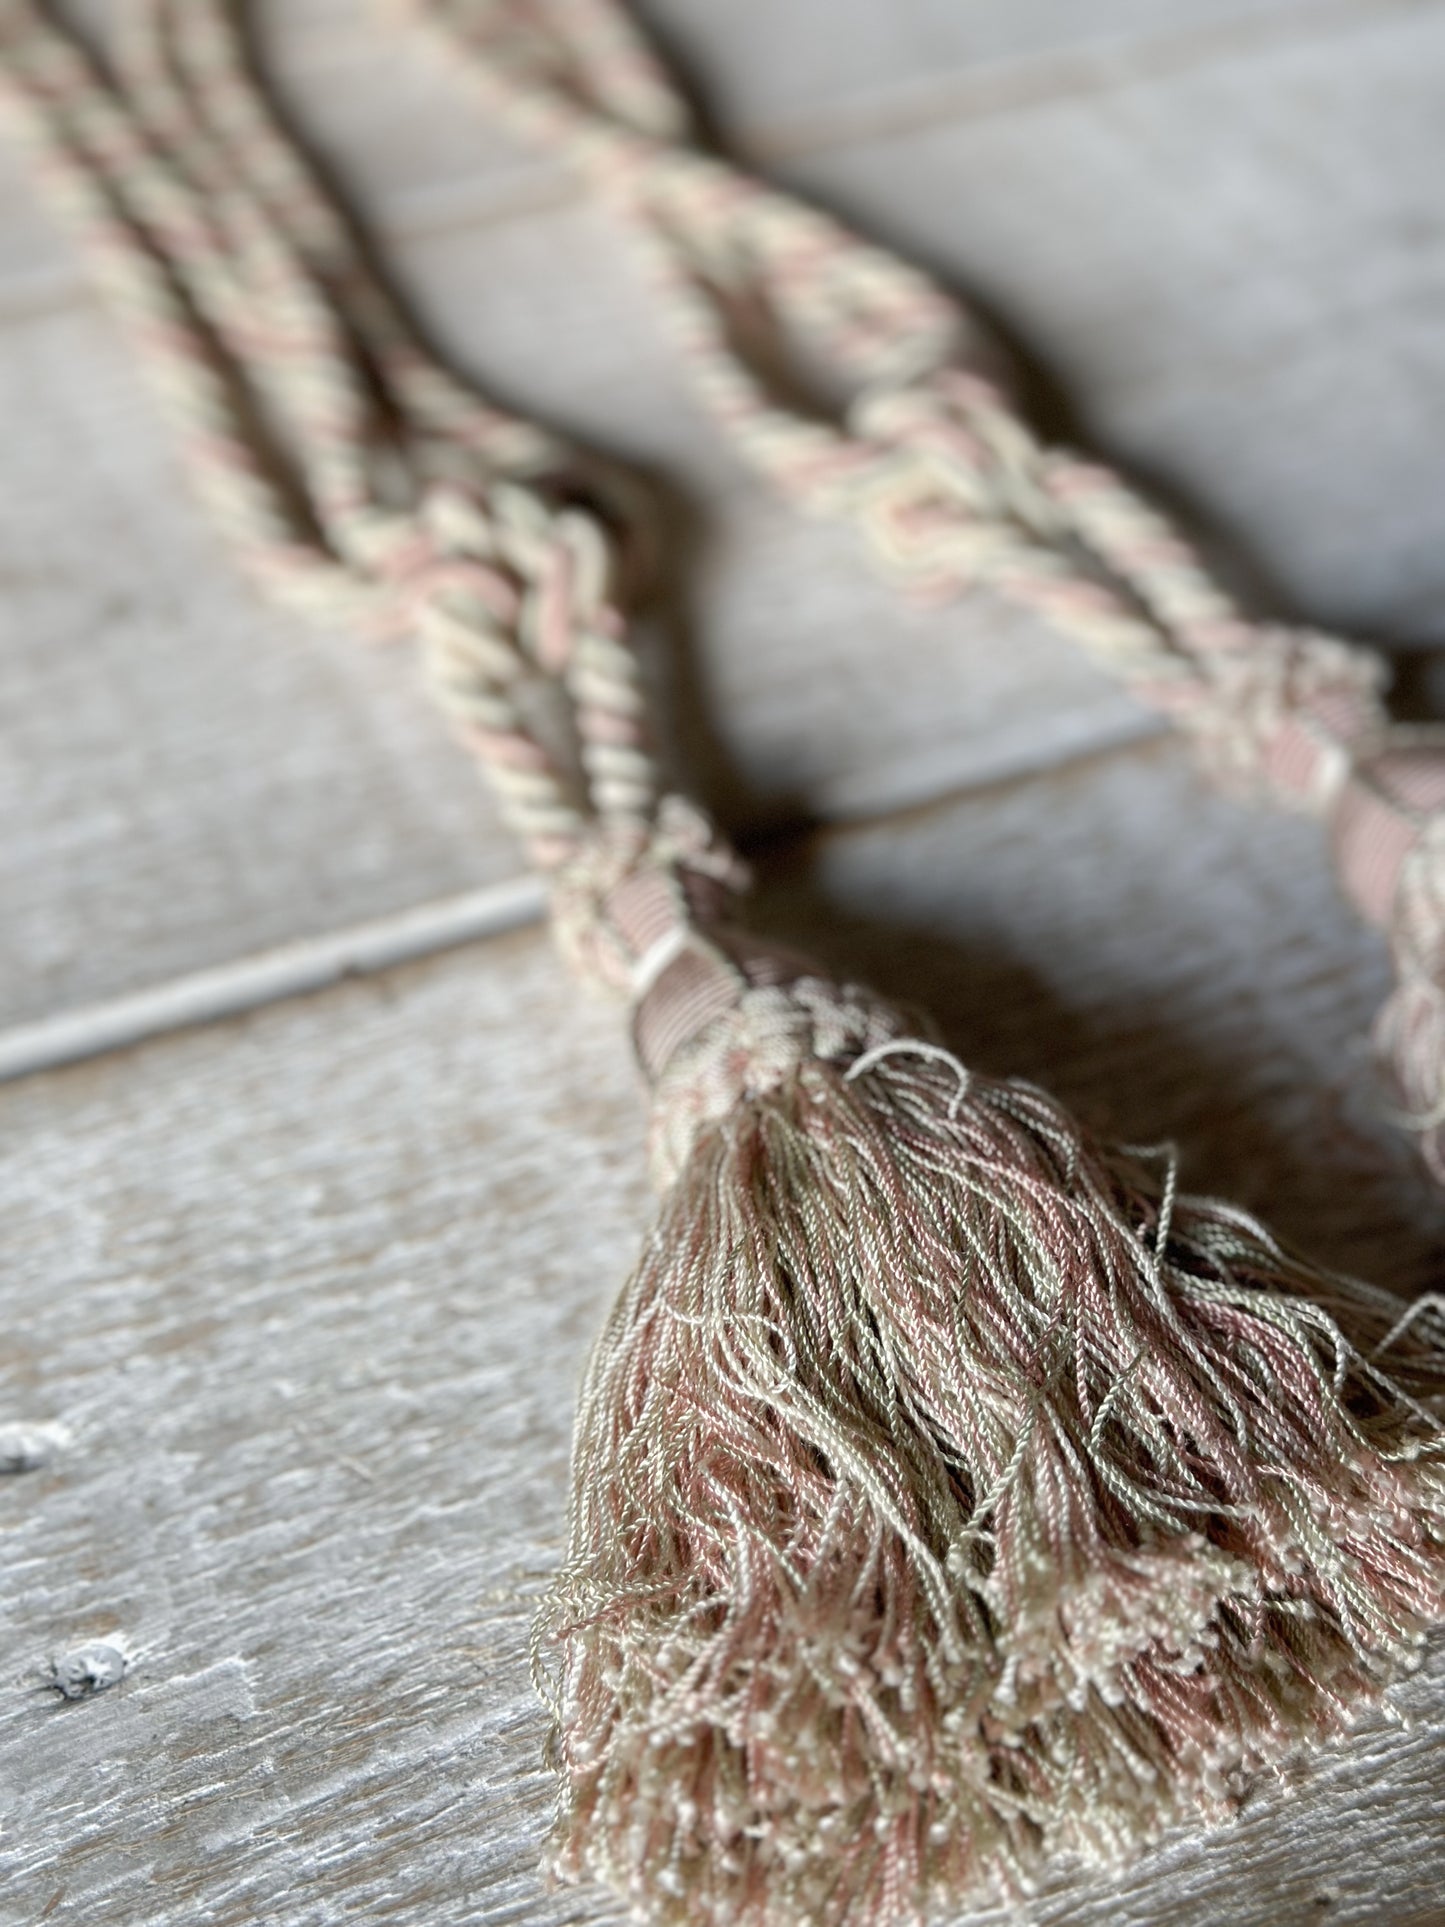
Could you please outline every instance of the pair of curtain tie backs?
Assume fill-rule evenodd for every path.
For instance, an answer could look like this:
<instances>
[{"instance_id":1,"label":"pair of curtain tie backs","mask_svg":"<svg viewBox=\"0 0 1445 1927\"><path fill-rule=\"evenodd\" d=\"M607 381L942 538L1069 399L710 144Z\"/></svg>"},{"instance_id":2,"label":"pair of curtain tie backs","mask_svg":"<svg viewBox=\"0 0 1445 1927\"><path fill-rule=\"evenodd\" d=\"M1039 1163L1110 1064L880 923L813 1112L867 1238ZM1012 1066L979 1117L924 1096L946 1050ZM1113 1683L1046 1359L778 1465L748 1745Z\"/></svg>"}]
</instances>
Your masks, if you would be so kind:
<instances>
[{"instance_id":1,"label":"pair of curtain tie backs","mask_svg":"<svg viewBox=\"0 0 1445 1927\"><path fill-rule=\"evenodd\" d=\"M1117 1862L1182 1814L1223 1815L1253 1773L1341 1724L1403 1667L1445 1607L1444 1359L1434 1310L1309 1265L1238 1208L1178 1193L1170 1159L1100 1145L1039 1088L971 1073L900 1011L743 927L744 867L703 811L662 785L628 612L637 599L636 494L617 470L478 395L430 353L271 108L228 0L125 0L104 60L37 0L0 0L0 87L161 390L199 490L245 565L274 595L320 620L418 637L430 680L550 891L555 932L571 965L624 1006L650 1095L658 1219L589 1359L576 1422L569 1548L539 1616L534 1649L561 1781L554 1864L607 1884L652 1921L882 1927L957 1899L1024 1890L1051 1856ZM1445 1175L1445 745L1388 721L1377 653L1244 615L1172 524L1105 465L1038 440L983 360L970 313L914 267L699 148L683 101L614 0L411 0L508 124L568 158L642 248L662 312L722 433L802 509L851 522L890 575L928 601L985 588L1037 611L1172 723L1231 787L1322 819L1348 895L1389 937L1398 983L1379 1028L1432 1170ZM798 349L850 397L833 412L793 404L771 366Z\"/></svg>"}]
</instances>

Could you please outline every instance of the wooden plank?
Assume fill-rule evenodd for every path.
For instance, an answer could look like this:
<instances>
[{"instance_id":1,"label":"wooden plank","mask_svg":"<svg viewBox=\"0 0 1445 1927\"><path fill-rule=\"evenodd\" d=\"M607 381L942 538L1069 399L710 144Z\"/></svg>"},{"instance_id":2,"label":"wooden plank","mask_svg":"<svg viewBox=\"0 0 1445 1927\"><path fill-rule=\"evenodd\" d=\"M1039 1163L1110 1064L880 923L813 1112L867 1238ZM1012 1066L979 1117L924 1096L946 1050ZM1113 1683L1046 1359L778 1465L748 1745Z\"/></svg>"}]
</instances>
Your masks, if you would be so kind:
<instances>
[{"instance_id":1,"label":"wooden plank","mask_svg":"<svg viewBox=\"0 0 1445 1927\"><path fill-rule=\"evenodd\" d=\"M652 24L661 44L673 48L718 118L762 146L812 144L880 118L893 122L1013 103L1018 94L1086 89L1115 67L1171 65L1224 57L1275 41L1326 32L1386 10L1400 0L1134 0L1108 0L1082 8L1065 0L781 0L737 0L723 8L701 0L640 0L637 10Z\"/></svg>"},{"instance_id":2,"label":"wooden plank","mask_svg":"<svg viewBox=\"0 0 1445 1927\"><path fill-rule=\"evenodd\" d=\"M571 1391L578 1357L646 1211L631 1073L607 1013L578 1013L575 996L535 936L401 978L279 1007L260 1018L9 1092L7 1118L30 1142L11 1167L6 1386L11 1412L64 1418L71 1442L49 1467L0 1490L7 1530L0 1919L28 1922L58 1895L57 1922L327 1922L355 1910L368 1919L577 1920L575 1903L543 1904L532 1865L548 1798L522 1653L529 1571L556 1555ZM68 1705L39 1689L53 1655L109 1635L134 1645L134 1673L108 1698ZM535 1084L532 1121L512 1129L513 1098ZM403 1097L395 1081L407 1061L420 1075Z\"/></svg>"},{"instance_id":3,"label":"wooden plank","mask_svg":"<svg viewBox=\"0 0 1445 1927\"><path fill-rule=\"evenodd\" d=\"M409 651L377 648L277 617L239 580L194 511L154 411L105 320L82 309L5 335L0 384L13 483L0 542L0 705L6 716L7 755L0 761L0 811L8 829L0 855L0 1012L12 1023L272 944L514 875L518 862L464 753L452 746L418 685Z\"/></svg>"},{"instance_id":4,"label":"wooden plank","mask_svg":"<svg viewBox=\"0 0 1445 1927\"><path fill-rule=\"evenodd\" d=\"M343 1920L565 1923L618 1919L595 1894L541 1892L535 1870L549 1802L524 1654L528 1599L560 1547L569 1405L582 1354L645 1222L640 1113L614 1015L579 999L537 935L518 935L0 1092L0 1182L8 1205L3 1427L53 1428L46 1465L0 1483L7 1591L0 1637L0 1921L89 1927L324 1926ZM1308 826L1255 817L1202 792L1176 756L1157 746L821 843L771 872L761 909L782 929L934 1008L955 1043L984 1065L1044 1073L1080 1107L1136 1139L1176 1131L1189 1184L1229 1182L1320 1252L1406 1286L1432 1275L1442 1213L1365 1094L1356 1042L1384 975L1380 953L1340 906ZM1445 1872L1445 1645L1382 1716L1253 1798L1240 1825L1203 1839L1183 1830L1114 1884L1067 1869L1016 1919L1050 1927L1304 1927L1329 1922L1427 1927ZM69 1704L43 1687L51 1661L99 1640L132 1653L129 1677L106 1693Z\"/></svg>"}]
</instances>

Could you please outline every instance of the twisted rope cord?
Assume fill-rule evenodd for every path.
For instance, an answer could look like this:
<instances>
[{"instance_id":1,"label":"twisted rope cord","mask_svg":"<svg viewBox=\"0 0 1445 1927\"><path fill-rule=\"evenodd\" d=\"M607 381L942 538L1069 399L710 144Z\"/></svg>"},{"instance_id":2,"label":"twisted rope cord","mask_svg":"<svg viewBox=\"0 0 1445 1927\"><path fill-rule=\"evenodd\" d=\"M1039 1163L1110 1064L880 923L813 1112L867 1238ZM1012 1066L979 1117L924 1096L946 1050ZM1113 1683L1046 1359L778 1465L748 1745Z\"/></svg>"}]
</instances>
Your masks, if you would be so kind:
<instances>
[{"instance_id":1,"label":"twisted rope cord","mask_svg":"<svg viewBox=\"0 0 1445 1927\"><path fill-rule=\"evenodd\" d=\"M1398 985L1377 1026L1434 1174L1445 1182L1445 736L1392 725L1381 698L1388 670L1378 652L1307 630L1249 620L1176 527L1108 466L1038 440L1002 387L980 370L979 329L963 305L901 259L696 147L686 106L615 0L405 0L460 50L489 103L524 133L552 144L581 169L645 247L671 328L716 419L749 459L809 513L853 519L884 568L918 598L934 602L986 587L1036 611L1191 738L1204 765L1233 789L1316 815L1328 825L1343 886L1362 913L1388 933ZM795 403L775 370L778 358L799 347L848 398L833 411Z\"/></svg>"},{"instance_id":2,"label":"twisted rope cord","mask_svg":"<svg viewBox=\"0 0 1445 1927\"><path fill-rule=\"evenodd\" d=\"M403 310L383 284L304 158L279 126L266 96L255 84L237 14L223 7L169 4L132 8L122 15L118 64L136 111L159 146L180 156L209 208L225 216L241 198L252 232L278 234L331 295L334 311L416 435L448 448L479 452L488 462L511 471L558 462L562 452L536 425L493 409L422 348Z\"/></svg>"},{"instance_id":3,"label":"twisted rope cord","mask_svg":"<svg viewBox=\"0 0 1445 1927\"><path fill-rule=\"evenodd\" d=\"M37 0L0 0L0 82L57 194L95 258L179 425L190 464L235 548L272 590L316 617L419 635L433 691L485 768L507 821L551 886L555 932L575 969L629 1000L638 1061L654 1083L684 1046L752 989L796 981L805 963L733 927L732 904L748 882L742 865L700 810L662 789L650 741L645 686L622 606L633 489L616 472L472 393L425 348L266 101L251 67L238 0L131 0L109 70Z\"/></svg>"},{"instance_id":4,"label":"twisted rope cord","mask_svg":"<svg viewBox=\"0 0 1445 1927\"><path fill-rule=\"evenodd\" d=\"M78 47L55 31L26 0L7 0L0 12L0 52L8 100L41 174L57 202L86 242L101 286L127 322L163 401L178 424L188 465L216 521L250 566L268 577L279 594L307 609L322 611L345 602L348 584L255 436L243 431L243 403L234 375L173 267L153 247L144 213L145 195L138 182L124 192L127 164L135 155L136 129L103 88Z\"/></svg>"},{"instance_id":5,"label":"twisted rope cord","mask_svg":"<svg viewBox=\"0 0 1445 1927\"><path fill-rule=\"evenodd\" d=\"M226 0L142 0L130 9L115 69L110 73L35 0L2 0L0 26L5 91L46 175L88 247L180 426L189 461L226 534L272 589L315 616L420 632L434 689L488 770L507 818L539 868L556 874L600 845L646 848L660 819L657 769L648 744L641 672L618 605L619 542L583 491L588 465L546 434L471 395L419 342L258 93ZM539 678L563 691L577 768L552 748L528 707Z\"/></svg>"}]
</instances>

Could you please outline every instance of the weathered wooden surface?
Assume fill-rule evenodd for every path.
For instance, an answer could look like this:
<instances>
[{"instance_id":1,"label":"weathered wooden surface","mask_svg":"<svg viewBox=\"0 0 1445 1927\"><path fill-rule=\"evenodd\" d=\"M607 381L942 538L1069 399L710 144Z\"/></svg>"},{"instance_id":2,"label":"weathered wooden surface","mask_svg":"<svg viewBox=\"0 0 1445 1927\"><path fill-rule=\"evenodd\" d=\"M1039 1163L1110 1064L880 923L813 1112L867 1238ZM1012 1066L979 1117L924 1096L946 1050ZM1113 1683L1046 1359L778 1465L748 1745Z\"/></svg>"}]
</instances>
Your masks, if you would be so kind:
<instances>
[{"instance_id":1,"label":"weathered wooden surface","mask_svg":"<svg viewBox=\"0 0 1445 1927\"><path fill-rule=\"evenodd\" d=\"M639 1109L612 1013L579 1002L537 933L510 937L0 1090L0 1184L6 1232L0 1327L0 1464L49 1458L0 1482L0 1923L153 1927L607 1921L595 1894L542 1894L535 1871L549 1797L524 1653L528 1596L559 1548L571 1395L583 1351L646 1219ZM1185 1182L1238 1195L1320 1255L1410 1291L1437 1285L1445 1215L1382 1114L1362 1038L1387 981L1383 954L1336 900L1314 831L1206 797L1170 744L1120 747L1145 721L1049 636L984 604L926 617L902 611L835 532L792 522L738 471L685 394L624 251L556 169L491 131L439 59L355 0L270 0L267 39L290 92L454 352L508 394L649 464L675 537L663 671L689 721L685 760L737 823L831 822L767 863L759 909L777 929L933 1012L971 1062L1037 1076L1120 1137L1179 1141ZM1075 421L1171 483L1283 607L1425 647L1442 636L1445 366L1438 323L1445 7L1425 0L910 0L648 0L740 144L977 290L1052 370ZM0 595L0 1026L48 1015L512 877L517 863L474 776L415 692L408 657L295 626L254 602L190 507L150 401L13 155L0 148L0 409L7 428ZM1077 1927L1428 1927L1445 1908L1445 1647L1378 1717L1208 1840L1181 1834L1112 1886L1065 1871L1021 1919ZM74 1704L45 1687L50 1662L110 1638L134 1659L121 1686Z\"/></svg>"},{"instance_id":2,"label":"weathered wooden surface","mask_svg":"<svg viewBox=\"0 0 1445 1927\"><path fill-rule=\"evenodd\" d=\"M548 1799L525 1660L526 1600L559 1548L570 1399L586 1343L636 1247L646 1212L639 1105L612 1011L579 1001L539 935L523 935L18 1086L0 1096L0 1186L7 1201L8 1418L66 1431L49 1465L0 1484L7 1579L0 1742L0 1920L96 1923L390 1922L603 1920L596 1895L542 1896L534 1873ZM1380 971L1337 905L1319 852L1290 824L1267 836L1156 748L962 802L913 826L826 840L805 890L791 864L771 873L764 902L813 945L924 997L974 1061L1043 1072L1078 1105L1133 1138L1180 1131L1187 1182L1233 1182L1321 1253L1415 1285L1442 1220L1397 1142L1361 1099L1351 1054ZM1041 1923L1424 1922L1445 1874L1445 1649L1392 1703L1415 1731L1377 1718L1207 1842L1183 1834L1114 1886L1071 1877L1032 1911ZM79 1704L43 1690L50 1661L95 1639L124 1643L136 1659L124 1684ZM1140 862L1151 835L1192 838L1187 888L1167 865Z\"/></svg>"}]
</instances>

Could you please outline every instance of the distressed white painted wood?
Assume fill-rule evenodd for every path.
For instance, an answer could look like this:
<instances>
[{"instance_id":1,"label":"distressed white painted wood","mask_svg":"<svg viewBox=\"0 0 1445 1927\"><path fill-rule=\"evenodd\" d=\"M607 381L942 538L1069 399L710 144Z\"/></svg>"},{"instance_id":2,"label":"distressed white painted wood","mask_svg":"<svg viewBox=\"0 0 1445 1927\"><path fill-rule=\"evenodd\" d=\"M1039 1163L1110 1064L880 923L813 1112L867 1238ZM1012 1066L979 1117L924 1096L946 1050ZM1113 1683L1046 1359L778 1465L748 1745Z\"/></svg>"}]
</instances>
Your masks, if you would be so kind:
<instances>
[{"instance_id":1,"label":"distressed white painted wood","mask_svg":"<svg viewBox=\"0 0 1445 1927\"><path fill-rule=\"evenodd\" d=\"M41 1466L0 1480L0 1921L7 1927L192 1926L581 1922L616 1919L596 1894L544 1894L535 1873L549 1800L524 1653L528 1600L559 1549L570 1397L585 1349L645 1221L640 1110L613 1013L578 999L538 934L521 934L0 1091L0 1192L6 1200L3 1463L23 1432ZM1363 1094L1356 1041L1384 973L1340 903L1307 826L1259 821L1202 792L1174 755L1158 747L1118 755L875 828L832 834L770 873L759 914L896 991L930 999L949 1036L978 1063L1036 1073L1124 1135L1178 1134L1187 1182L1231 1184L1319 1252L1410 1287L1430 1277L1442 1213ZM1436 1923L1445 1864L1445 1647L1380 1717L1250 1801L1240 1825L1204 1839L1183 1831L1112 1885L1066 1869L1021 1918L1049 1927L1380 1927ZM44 1688L51 1662L97 1641L133 1656L121 1685L73 1703Z\"/></svg>"},{"instance_id":2,"label":"distressed white painted wood","mask_svg":"<svg viewBox=\"0 0 1445 1927\"><path fill-rule=\"evenodd\" d=\"M525 1659L527 1599L559 1548L570 1399L582 1354L645 1221L638 1104L611 1013L580 1004L534 932L298 999L0 1091L0 1469L0 1549L0 1924L103 1927L602 1922L616 1916L592 1893L544 1894L536 1870L549 1797ZM1314 831L1206 798L1171 745L1087 757L1142 722L1057 643L985 606L927 618L900 611L837 533L790 522L720 452L669 361L626 255L553 167L499 138L420 43L365 22L363 0L270 0L267 36L285 85L454 352L501 388L655 471L675 559L666 591L682 636L657 652L685 720L683 761L738 822L893 817L823 834L769 867L758 911L785 934L931 1008L972 1061L1038 1076L1120 1137L1179 1140L1185 1182L1239 1195L1322 1256L1410 1290L1437 1284L1443 1216L1371 1085L1362 1037L1387 981L1382 951L1335 899ZM1083 9L1052 0L650 2L748 149L976 288L1054 371L1088 432L1162 474L1298 612L1438 640L1441 580L1440 91L1445 9L1431 0L1117 0ZM0 407L8 452L0 528L0 1023L55 1017L97 998L182 996L192 971L261 984L249 953L302 938L305 958L375 960L356 930L515 876L491 807L415 691L407 656L300 629L254 602L191 510L149 402L12 156L0 149ZM1445 1648L1378 1720L1251 1802L1237 1827L1206 1839L1181 1833L1114 1885L1065 1871L1021 1917L1041 1927L1429 1927L1445 1915ZM44 1687L50 1664L99 1641L130 1654L123 1684L72 1704Z\"/></svg>"},{"instance_id":3,"label":"distressed white painted wood","mask_svg":"<svg viewBox=\"0 0 1445 1927\"><path fill-rule=\"evenodd\" d=\"M13 466L0 539L0 710L5 715L0 810L7 829L0 857L0 1011L13 1022L282 941L514 874L517 864L465 756L449 744L405 656L277 619L238 578L194 513L147 395L134 383L122 349L100 317L79 309L40 325L0 331L0 398Z\"/></svg>"}]
</instances>

